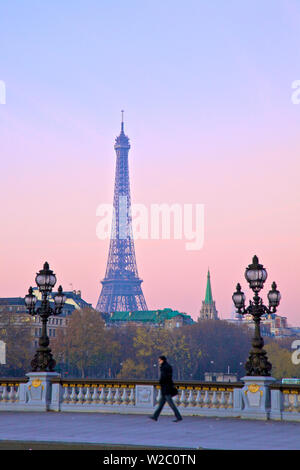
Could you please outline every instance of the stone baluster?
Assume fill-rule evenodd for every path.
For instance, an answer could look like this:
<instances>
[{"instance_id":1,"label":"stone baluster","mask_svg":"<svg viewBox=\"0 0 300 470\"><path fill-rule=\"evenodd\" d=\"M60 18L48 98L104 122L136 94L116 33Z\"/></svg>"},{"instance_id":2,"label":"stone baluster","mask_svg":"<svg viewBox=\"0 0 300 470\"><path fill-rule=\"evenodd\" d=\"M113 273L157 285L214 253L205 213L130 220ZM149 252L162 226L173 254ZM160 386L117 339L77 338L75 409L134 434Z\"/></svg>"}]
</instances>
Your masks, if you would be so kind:
<instances>
[{"instance_id":1,"label":"stone baluster","mask_svg":"<svg viewBox=\"0 0 300 470\"><path fill-rule=\"evenodd\" d=\"M129 398L129 404L131 405L135 405L135 389L133 388L131 388L131 390Z\"/></svg>"},{"instance_id":2,"label":"stone baluster","mask_svg":"<svg viewBox=\"0 0 300 470\"><path fill-rule=\"evenodd\" d=\"M297 412L299 407L299 403L298 396L297 394L293 394L293 404L292 411L293 411Z\"/></svg>"},{"instance_id":3,"label":"stone baluster","mask_svg":"<svg viewBox=\"0 0 300 470\"><path fill-rule=\"evenodd\" d=\"M109 387L108 391L107 400L107 404L108 404L112 405L113 403L113 391L112 387Z\"/></svg>"},{"instance_id":4,"label":"stone baluster","mask_svg":"<svg viewBox=\"0 0 300 470\"><path fill-rule=\"evenodd\" d=\"M18 402L19 402L20 392L20 384L18 384L16 385L15 396L15 401Z\"/></svg>"},{"instance_id":5,"label":"stone baluster","mask_svg":"<svg viewBox=\"0 0 300 470\"><path fill-rule=\"evenodd\" d=\"M77 401L76 385L72 385L71 388L72 391L71 392L70 399L71 403L76 403Z\"/></svg>"},{"instance_id":6,"label":"stone baluster","mask_svg":"<svg viewBox=\"0 0 300 470\"><path fill-rule=\"evenodd\" d=\"M218 406L218 402L217 391L213 391L213 393L211 403L211 407L213 408L217 408Z\"/></svg>"},{"instance_id":7,"label":"stone baluster","mask_svg":"<svg viewBox=\"0 0 300 470\"><path fill-rule=\"evenodd\" d=\"M194 405L194 393L192 389L189 392L188 399L187 397L187 402L189 407L193 407Z\"/></svg>"},{"instance_id":8,"label":"stone baluster","mask_svg":"<svg viewBox=\"0 0 300 470\"><path fill-rule=\"evenodd\" d=\"M69 387L66 385L64 385L64 393L62 399L63 402L65 403L69 403L70 399Z\"/></svg>"},{"instance_id":9,"label":"stone baluster","mask_svg":"<svg viewBox=\"0 0 300 470\"><path fill-rule=\"evenodd\" d=\"M114 400L114 404L120 404L121 402L120 388L116 388L115 393Z\"/></svg>"},{"instance_id":10,"label":"stone baluster","mask_svg":"<svg viewBox=\"0 0 300 470\"><path fill-rule=\"evenodd\" d=\"M86 392L84 396L84 402L88 404L90 404L92 399L91 396L90 386L87 386L86 388Z\"/></svg>"},{"instance_id":11,"label":"stone baluster","mask_svg":"<svg viewBox=\"0 0 300 470\"><path fill-rule=\"evenodd\" d=\"M99 400L100 400L100 404L105 404L106 400L105 392L105 388L104 385L101 389Z\"/></svg>"},{"instance_id":12,"label":"stone baluster","mask_svg":"<svg viewBox=\"0 0 300 470\"><path fill-rule=\"evenodd\" d=\"M84 401L84 397L83 388L80 384L79 388L79 392L77 398L78 402L82 404Z\"/></svg>"},{"instance_id":13,"label":"stone baluster","mask_svg":"<svg viewBox=\"0 0 300 470\"><path fill-rule=\"evenodd\" d=\"M183 388L180 393L179 401L178 405L179 403L179 406L186 406L185 399L185 391Z\"/></svg>"},{"instance_id":14,"label":"stone baluster","mask_svg":"<svg viewBox=\"0 0 300 470\"><path fill-rule=\"evenodd\" d=\"M208 406L209 408L210 400L209 391L207 390L206 390L204 395L203 406L207 408Z\"/></svg>"},{"instance_id":15,"label":"stone baluster","mask_svg":"<svg viewBox=\"0 0 300 470\"><path fill-rule=\"evenodd\" d=\"M2 400L5 402L9 401L8 400L8 387L7 385L3 385L3 387Z\"/></svg>"},{"instance_id":16,"label":"stone baluster","mask_svg":"<svg viewBox=\"0 0 300 470\"><path fill-rule=\"evenodd\" d=\"M229 391L227 403L227 408L232 408L233 406L233 391Z\"/></svg>"},{"instance_id":17,"label":"stone baluster","mask_svg":"<svg viewBox=\"0 0 300 470\"><path fill-rule=\"evenodd\" d=\"M95 404L99 403L99 395L98 388L99 387L95 386L93 388L93 393L91 399L93 404Z\"/></svg>"},{"instance_id":18,"label":"stone baluster","mask_svg":"<svg viewBox=\"0 0 300 470\"><path fill-rule=\"evenodd\" d=\"M295 394L295 402L297 403L296 406L296 411L299 412L300 412L300 398L298 393L296 396Z\"/></svg>"},{"instance_id":19,"label":"stone baluster","mask_svg":"<svg viewBox=\"0 0 300 470\"><path fill-rule=\"evenodd\" d=\"M14 402L15 398L15 393L14 386L12 383L10 386L10 391L8 393L8 401L10 402Z\"/></svg>"},{"instance_id":20,"label":"stone baluster","mask_svg":"<svg viewBox=\"0 0 300 470\"><path fill-rule=\"evenodd\" d=\"M220 408L225 408L226 406L225 391L221 391L220 406Z\"/></svg>"},{"instance_id":21,"label":"stone baluster","mask_svg":"<svg viewBox=\"0 0 300 470\"><path fill-rule=\"evenodd\" d=\"M127 388L125 387L124 386L123 391L121 397L121 404L126 405L127 405L129 400L126 398L128 397Z\"/></svg>"},{"instance_id":22,"label":"stone baluster","mask_svg":"<svg viewBox=\"0 0 300 470\"><path fill-rule=\"evenodd\" d=\"M196 406L201 407L202 401L202 399L201 390L199 390L197 391L196 402Z\"/></svg>"},{"instance_id":23,"label":"stone baluster","mask_svg":"<svg viewBox=\"0 0 300 470\"><path fill-rule=\"evenodd\" d=\"M284 411L290 411L290 404L289 393L284 393L284 399L283 403Z\"/></svg>"}]
</instances>

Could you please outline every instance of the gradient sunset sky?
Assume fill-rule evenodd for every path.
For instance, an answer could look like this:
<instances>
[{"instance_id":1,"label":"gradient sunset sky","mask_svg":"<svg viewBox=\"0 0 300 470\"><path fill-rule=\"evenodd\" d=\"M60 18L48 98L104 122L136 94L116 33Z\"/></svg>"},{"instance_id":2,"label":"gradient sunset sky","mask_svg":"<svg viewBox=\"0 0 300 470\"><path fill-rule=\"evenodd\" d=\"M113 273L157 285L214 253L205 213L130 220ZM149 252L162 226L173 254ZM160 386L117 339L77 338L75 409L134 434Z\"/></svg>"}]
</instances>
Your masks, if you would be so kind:
<instances>
[{"instance_id":1,"label":"gradient sunset sky","mask_svg":"<svg viewBox=\"0 0 300 470\"><path fill-rule=\"evenodd\" d=\"M100 203L112 203L115 166L114 140L120 129L120 110L125 109L125 131L131 142L129 157L132 202L148 205L156 203L205 204L205 236L203 250L186 252L184 240L137 240L135 244L139 275L144 281L142 286L149 309L170 307L188 313L196 320L205 292L207 269L211 271L212 293L221 318L231 318L233 309L231 297L238 281L249 299L244 272L255 253L267 269L269 275L262 294L265 299L272 281L276 281L282 296L279 314L287 317L290 325L300 325L299 297L300 267L300 184L300 106L292 103L292 83L300 78L300 5L298 1L278 0L211 1L197 0L72 0L32 1L3 0L0 6L0 79L6 83L6 105L0 105L1 192L0 297L23 296L34 282L35 274L47 259L65 290L80 289L84 300L96 304L105 272L109 242L99 240L96 235L97 222L96 211Z\"/></svg>"}]
</instances>

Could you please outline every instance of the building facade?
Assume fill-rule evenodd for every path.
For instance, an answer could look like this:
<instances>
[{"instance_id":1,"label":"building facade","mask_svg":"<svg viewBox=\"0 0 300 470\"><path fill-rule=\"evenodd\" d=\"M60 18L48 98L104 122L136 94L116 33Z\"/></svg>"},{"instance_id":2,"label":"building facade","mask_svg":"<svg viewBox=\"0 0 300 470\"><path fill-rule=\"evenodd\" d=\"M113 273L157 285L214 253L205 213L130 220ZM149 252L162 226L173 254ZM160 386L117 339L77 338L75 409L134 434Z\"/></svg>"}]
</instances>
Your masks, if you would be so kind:
<instances>
[{"instance_id":1,"label":"building facade","mask_svg":"<svg viewBox=\"0 0 300 470\"><path fill-rule=\"evenodd\" d=\"M290 327L287 322L287 317L277 315L277 314L266 315L261 316L261 321L260 325L261 335L266 336L280 338L292 336L300 336L300 330L296 328ZM255 326L252 316L250 314L242 315L237 314L235 318L225 320L236 325L240 326L245 325L254 330Z\"/></svg>"},{"instance_id":2,"label":"building facade","mask_svg":"<svg viewBox=\"0 0 300 470\"><path fill-rule=\"evenodd\" d=\"M25 307L24 298L20 297L13 297L11 298L0 298L0 317L7 314L11 316L15 324L21 325L30 328L34 347L38 347L38 339L41 335L42 327L41 319L39 315L29 315ZM63 330L66 328L69 316L76 310L84 308L92 308L92 305L81 298L81 291L73 291L63 293L67 298L61 314L57 316L51 316L48 320L48 335L50 339L56 337L58 330ZM33 289L33 293L37 298L36 308L40 307L41 299L41 294L37 287ZM49 296L50 306L54 307L54 297L57 292L52 292Z\"/></svg>"}]
</instances>

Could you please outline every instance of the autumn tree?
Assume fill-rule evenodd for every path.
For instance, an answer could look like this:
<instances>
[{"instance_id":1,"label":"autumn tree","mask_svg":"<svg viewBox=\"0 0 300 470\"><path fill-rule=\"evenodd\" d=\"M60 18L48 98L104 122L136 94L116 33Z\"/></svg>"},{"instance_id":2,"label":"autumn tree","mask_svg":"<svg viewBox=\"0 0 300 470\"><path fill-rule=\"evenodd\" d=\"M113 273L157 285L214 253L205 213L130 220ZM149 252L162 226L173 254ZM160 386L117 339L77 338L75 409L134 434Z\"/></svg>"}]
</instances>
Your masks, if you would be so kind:
<instances>
[{"instance_id":1,"label":"autumn tree","mask_svg":"<svg viewBox=\"0 0 300 470\"><path fill-rule=\"evenodd\" d=\"M104 321L99 313L93 309L89 308L74 311L68 319L67 327L64 332L60 331L55 342L53 342L52 347L54 355L74 370L78 369L82 378L86 377L89 371L93 370L93 375L99 376L103 376L106 364L111 363L111 357L117 355L120 346L114 342L110 342L108 333Z\"/></svg>"},{"instance_id":2,"label":"autumn tree","mask_svg":"<svg viewBox=\"0 0 300 470\"><path fill-rule=\"evenodd\" d=\"M186 371L190 366L190 356L189 349L186 343L185 337L177 330L166 329L162 327L145 326L141 326L136 329L136 334L133 339L133 346L135 353L134 358L126 359L118 376L124 378L145 378L154 379L158 378L158 357L163 354L169 359L173 366L175 379L181 379L187 374Z\"/></svg>"},{"instance_id":3,"label":"autumn tree","mask_svg":"<svg viewBox=\"0 0 300 470\"><path fill-rule=\"evenodd\" d=\"M195 324L183 326L180 331L186 338L190 353L191 369L191 378L201 380L203 380L203 375L205 371L223 372L227 372L229 366L231 372L236 372L240 377L244 372L244 364L247 359L251 345L251 339L253 335L253 331L246 327L242 326L237 326L221 320L202 320Z\"/></svg>"},{"instance_id":4,"label":"autumn tree","mask_svg":"<svg viewBox=\"0 0 300 470\"><path fill-rule=\"evenodd\" d=\"M27 315L16 314L9 312L1 312L0 317L0 339L6 343L6 365L0 365L1 376L23 376L29 369L33 353L33 349L31 331L31 318Z\"/></svg>"},{"instance_id":5,"label":"autumn tree","mask_svg":"<svg viewBox=\"0 0 300 470\"><path fill-rule=\"evenodd\" d=\"M300 365L295 365L292 361L292 353L293 351L281 346L280 342L272 341L267 343L264 348L267 352L268 358L272 365L272 371L271 375L276 379L296 377L300 377ZM288 343L283 342L284 345Z\"/></svg>"},{"instance_id":6,"label":"autumn tree","mask_svg":"<svg viewBox=\"0 0 300 470\"><path fill-rule=\"evenodd\" d=\"M147 367L142 360L138 362L134 360L129 358L130 359L126 359L122 364L122 367L120 371L117 376L120 379L140 379L146 376L146 371Z\"/></svg>"}]
</instances>

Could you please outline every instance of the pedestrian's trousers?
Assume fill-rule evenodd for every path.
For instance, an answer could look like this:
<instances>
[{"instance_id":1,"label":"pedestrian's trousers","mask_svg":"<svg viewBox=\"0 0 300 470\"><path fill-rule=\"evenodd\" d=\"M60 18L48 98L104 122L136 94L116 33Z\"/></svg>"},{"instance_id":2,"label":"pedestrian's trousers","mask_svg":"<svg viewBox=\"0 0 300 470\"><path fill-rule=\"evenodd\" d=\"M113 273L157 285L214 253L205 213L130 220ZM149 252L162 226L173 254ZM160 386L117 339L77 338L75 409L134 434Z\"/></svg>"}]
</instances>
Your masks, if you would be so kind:
<instances>
[{"instance_id":1,"label":"pedestrian's trousers","mask_svg":"<svg viewBox=\"0 0 300 470\"><path fill-rule=\"evenodd\" d=\"M156 419L158 418L166 402L168 403L170 407L173 411L177 419L181 419L181 416L171 396L172 395L162 395L159 402L158 406L153 415Z\"/></svg>"}]
</instances>

